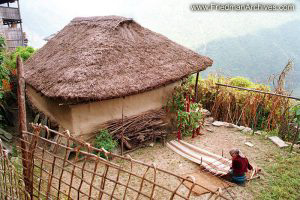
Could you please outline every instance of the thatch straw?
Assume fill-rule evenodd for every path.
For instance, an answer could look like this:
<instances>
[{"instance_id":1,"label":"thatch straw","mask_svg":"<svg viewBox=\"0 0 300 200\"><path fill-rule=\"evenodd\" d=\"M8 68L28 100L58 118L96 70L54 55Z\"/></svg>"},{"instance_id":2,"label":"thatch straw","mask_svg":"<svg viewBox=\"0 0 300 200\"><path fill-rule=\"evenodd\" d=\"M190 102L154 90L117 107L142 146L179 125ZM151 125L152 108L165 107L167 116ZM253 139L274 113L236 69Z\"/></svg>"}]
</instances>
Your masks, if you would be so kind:
<instances>
[{"instance_id":1,"label":"thatch straw","mask_svg":"<svg viewBox=\"0 0 300 200\"><path fill-rule=\"evenodd\" d=\"M153 89L179 80L193 73L203 70L212 65L212 59L202 56L180 45L157 33L151 31L141 26L133 20L122 17L114 16L101 17L75 18L63 29L44 46L33 55L25 64L25 74L26 82L44 95L53 98L59 98L63 100L74 100L77 102L110 99L139 93Z\"/></svg>"}]
</instances>

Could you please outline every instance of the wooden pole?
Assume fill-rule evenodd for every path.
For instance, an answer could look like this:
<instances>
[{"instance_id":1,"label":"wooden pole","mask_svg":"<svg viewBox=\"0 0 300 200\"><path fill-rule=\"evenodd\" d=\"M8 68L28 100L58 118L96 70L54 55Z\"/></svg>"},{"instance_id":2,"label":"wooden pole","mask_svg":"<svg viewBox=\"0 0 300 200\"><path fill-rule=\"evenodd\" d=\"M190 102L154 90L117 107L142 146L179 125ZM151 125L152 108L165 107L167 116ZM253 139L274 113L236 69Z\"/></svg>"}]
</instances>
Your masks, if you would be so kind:
<instances>
[{"instance_id":1,"label":"wooden pole","mask_svg":"<svg viewBox=\"0 0 300 200\"><path fill-rule=\"evenodd\" d=\"M122 126L121 141L121 154L123 157L124 149L124 112L123 114L124 110L124 101L125 97L123 97L122 100Z\"/></svg>"},{"instance_id":2,"label":"wooden pole","mask_svg":"<svg viewBox=\"0 0 300 200\"><path fill-rule=\"evenodd\" d=\"M296 100L299 101L300 101L300 98L290 96L279 94L268 92L263 91L259 90L246 88L235 86L228 85L219 83L216 83L217 86L221 86L233 88L241 90L247 90L245 91L255 92L259 93L272 95L276 96L283 97Z\"/></svg>"},{"instance_id":3,"label":"wooden pole","mask_svg":"<svg viewBox=\"0 0 300 200\"><path fill-rule=\"evenodd\" d=\"M24 73L23 64L20 56L18 54L16 63L17 69L18 85L17 89L18 105L18 109L19 129L19 135L22 140L21 139L22 155L23 173L25 184L26 193L27 191L32 199L33 197L33 184L30 178L31 177L30 175L31 169L29 169L30 163L28 152L28 146L23 140L28 141L27 135L23 134L23 131L27 131L26 117L25 90L25 84ZM25 199L27 200L28 199L27 195L25 195Z\"/></svg>"},{"instance_id":4,"label":"wooden pole","mask_svg":"<svg viewBox=\"0 0 300 200\"><path fill-rule=\"evenodd\" d=\"M25 40L23 32L22 21L20 22L20 26L22 37L21 36L22 40L22 46L24 46L24 38ZM18 12L21 20L21 14L20 9L19 0L17 0L18 10Z\"/></svg>"},{"instance_id":5,"label":"wooden pole","mask_svg":"<svg viewBox=\"0 0 300 200\"><path fill-rule=\"evenodd\" d=\"M17 64L18 85L17 92L18 97L19 123L19 132L21 137L23 137L24 136L23 131L27 131L26 116L25 97L25 84L24 73L23 64L21 59L19 55L17 57L17 61L16 66Z\"/></svg>"},{"instance_id":6,"label":"wooden pole","mask_svg":"<svg viewBox=\"0 0 300 200\"><path fill-rule=\"evenodd\" d=\"M198 84L199 72L197 72L196 78L195 91L195 101L197 104L198 100Z\"/></svg>"}]
</instances>

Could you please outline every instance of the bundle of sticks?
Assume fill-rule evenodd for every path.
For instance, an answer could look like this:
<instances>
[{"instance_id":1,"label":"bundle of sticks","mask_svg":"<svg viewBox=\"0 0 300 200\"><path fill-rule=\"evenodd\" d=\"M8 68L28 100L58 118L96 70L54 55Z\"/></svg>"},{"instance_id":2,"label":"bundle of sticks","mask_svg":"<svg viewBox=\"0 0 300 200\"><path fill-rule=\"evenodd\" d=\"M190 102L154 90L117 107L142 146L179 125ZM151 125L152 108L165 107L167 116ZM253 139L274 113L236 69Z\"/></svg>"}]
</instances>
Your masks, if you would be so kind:
<instances>
[{"instance_id":1,"label":"bundle of sticks","mask_svg":"<svg viewBox=\"0 0 300 200\"><path fill-rule=\"evenodd\" d=\"M129 140L138 140L140 143L153 137L154 133L156 135L166 134L166 124L167 126L166 117L166 112L162 109L158 110L151 110L143 113L139 115L128 117L124 116L123 119L113 120L109 121L106 126L112 136L117 139L121 139L122 133L123 131L124 136L123 138L128 141Z\"/></svg>"}]
</instances>

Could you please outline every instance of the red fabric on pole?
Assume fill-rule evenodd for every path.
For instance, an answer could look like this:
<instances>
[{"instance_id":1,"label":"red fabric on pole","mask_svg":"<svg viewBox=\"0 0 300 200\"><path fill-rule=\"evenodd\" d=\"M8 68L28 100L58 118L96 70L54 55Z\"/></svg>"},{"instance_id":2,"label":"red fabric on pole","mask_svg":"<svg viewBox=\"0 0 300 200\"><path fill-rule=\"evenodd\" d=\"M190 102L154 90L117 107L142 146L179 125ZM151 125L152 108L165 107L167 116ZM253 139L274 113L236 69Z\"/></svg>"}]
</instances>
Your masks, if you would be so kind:
<instances>
[{"instance_id":1,"label":"red fabric on pole","mask_svg":"<svg viewBox=\"0 0 300 200\"><path fill-rule=\"evenodd\" d=\"M181 140L181 125L182 127L181 123L180 126L179 125L177 136L178 140Z\"/></svg>"},{"instance_id":2,"label":"red fabric on pole","mask_svg":"<svg viewBox=\"0 0 300 200\"><path fill-rule=\"evenodd\" d=\"M193 138L195 137L195 129L193 129L192 139Z\"/></svg>"},{"instance_id":3,"label":"red fabric on pole","mask_svg":"<svg viewBox=\"0 0 300 200\"><path fill-rule=\"evenodd\" d=\"M189 112L190 112L190 99L188 95L186 97L186 103L187 107L186 105L186 111Z\"/></svg>"},{"instance_id":4,"label":"red fabric on pole","mask_svg":"<svg viewBox=\"0 0 300 200\"><path fill-rule=\"evenodd\" d=\"M199 126L196 130L196 134L199 135L200 135L200 128Z\"/></svg>"}]
</instances>

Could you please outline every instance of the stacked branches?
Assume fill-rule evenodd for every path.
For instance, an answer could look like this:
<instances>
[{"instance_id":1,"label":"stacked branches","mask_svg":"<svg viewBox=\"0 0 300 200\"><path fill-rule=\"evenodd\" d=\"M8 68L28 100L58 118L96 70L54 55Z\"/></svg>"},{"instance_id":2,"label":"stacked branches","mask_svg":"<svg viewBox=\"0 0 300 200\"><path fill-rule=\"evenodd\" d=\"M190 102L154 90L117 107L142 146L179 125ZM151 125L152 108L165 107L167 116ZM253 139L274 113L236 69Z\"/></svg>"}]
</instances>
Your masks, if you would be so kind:
<instances>
[{"instance_id":1,"label":"stacked branches","mask_svg":"<svg viewBox=\"0 0 300 200\"><path fill-rule=\"evenodd\" d=\"M107 123L107 128L114 138L121 139L121 135L123 131L123 133L126 140L135 141L139 143L147 140L152 139L153 136L158 135L163 135L167 134L166 130L167 124L168 126L166 113L163 109L152 110L145 112L142 114L130 117L123 117L123 121L122 119L112 120Z\"/></svg>"}]
</instances>

